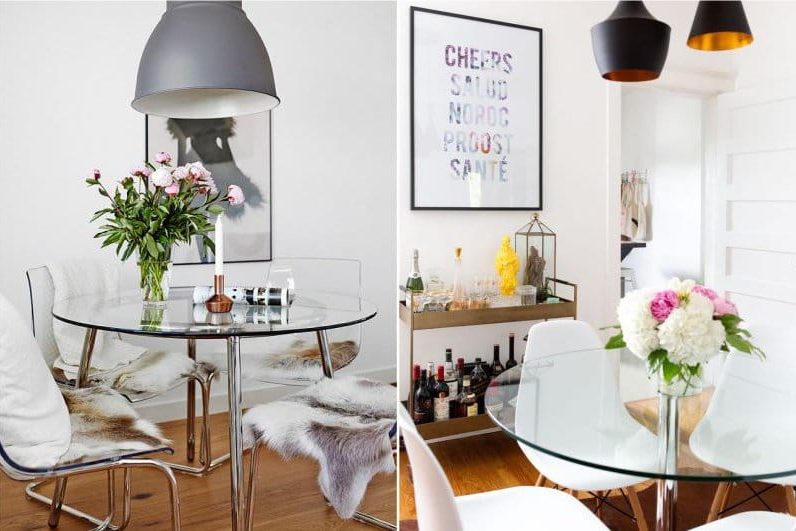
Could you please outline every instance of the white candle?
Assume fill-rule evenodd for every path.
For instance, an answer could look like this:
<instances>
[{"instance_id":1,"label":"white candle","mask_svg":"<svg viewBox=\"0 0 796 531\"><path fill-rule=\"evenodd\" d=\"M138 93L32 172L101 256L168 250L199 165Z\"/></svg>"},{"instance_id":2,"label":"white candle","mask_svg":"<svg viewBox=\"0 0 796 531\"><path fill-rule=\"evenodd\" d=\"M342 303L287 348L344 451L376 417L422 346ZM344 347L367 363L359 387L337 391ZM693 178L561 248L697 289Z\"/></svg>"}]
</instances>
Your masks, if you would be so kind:
<instances>
[{"instance_id":1,"label":"white candle","mask_svg":"<svg viewBox=\"0 0 796 531\"><path fill-rule=\"evenodd\" d=\"M215 225L215 275L223 275L224 247L224 243L222 219L223 214L218 214Z\"/></svg>"}]
</instances>

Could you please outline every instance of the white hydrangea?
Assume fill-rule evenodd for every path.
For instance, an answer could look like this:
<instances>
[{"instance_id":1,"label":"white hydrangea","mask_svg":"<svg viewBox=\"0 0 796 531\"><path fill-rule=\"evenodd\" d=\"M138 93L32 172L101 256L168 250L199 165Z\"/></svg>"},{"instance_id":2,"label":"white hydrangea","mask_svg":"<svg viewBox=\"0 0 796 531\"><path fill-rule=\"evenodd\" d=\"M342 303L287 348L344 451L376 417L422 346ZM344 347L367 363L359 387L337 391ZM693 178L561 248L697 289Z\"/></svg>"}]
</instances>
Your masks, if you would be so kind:
<instances>
[{"instance_id":1,"label":"white hydrangea","mask_svg":"<svg viewBox=\"0 0 796 531\"><path fill-rule=\"evenodd\" d=\"M650 312L650 303L655 294L654 290L645 289L630 292L620 301L617 312L624 339L629 350L642 359L646 359L651 352L659 348L659 339L656 331L657 321Z\"/></svg>"},{"instance_id":2,"label":"white hydrangea","mask_svg":"<svg viewBox=\"0 0 796 531\"><path fill-rule=\"evenodd\" d=\"M689 279L681 280L675 277L669 281L668 288L669 289L677 293L677 294L681 299L688 297L691 293L696 284L694 280Z\"/></svg>"},{"instance_id":3,"label":"white hydrangea","mask_svg":"<svg viewBox=\"0 0 796 531\"><path fill-rule=\"evenodd\" d=\"M724 328L720 321L713 320L713 305L711 301L700 294L690 293L688 304L674 310L658 328L658 336L661 347L667 350L669 360L674 363L692 365L705 362L718 353L726 338Z\"/></svg>"}]
</instances>

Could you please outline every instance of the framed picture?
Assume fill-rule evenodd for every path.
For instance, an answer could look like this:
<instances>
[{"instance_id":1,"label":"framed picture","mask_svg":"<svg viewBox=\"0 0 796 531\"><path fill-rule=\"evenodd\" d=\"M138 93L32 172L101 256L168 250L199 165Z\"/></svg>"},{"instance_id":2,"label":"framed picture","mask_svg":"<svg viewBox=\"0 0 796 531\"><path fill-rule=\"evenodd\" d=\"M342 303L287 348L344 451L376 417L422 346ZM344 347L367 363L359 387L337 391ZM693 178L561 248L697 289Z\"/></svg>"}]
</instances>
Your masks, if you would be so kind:
<instances>
[{"instance_id":1,"label":"framed picture","mask_svg":"<svg viewBox=\"0 0 796 531\"><path fill-rule=\"evenodd\" d=\"M189 162L200 162L210 171L219 190L223 192L231 184L240 185L246 200L241 206L226 206L225 219L225 262L269 261L272 257L271 179L271 119L269 112L231 118L205 119L176 119L147 115L145 119L145 145L147 160L153 160L156 153L162 150L171 153L174 159L173 165L182 165ZM203 246L198 237L190 246L181 245L172 249L173 264L200 264L214 261L213 252Z\"/></svg>"},{"instance_id":2,"label":"framed picture","mask_svg":"<svg viewBox=\"0 0 796 531\"><path fill-rule=\"evenodd\" d=\"M411 11L411 67L411 209L416 210L540 210L542 206L542 29L413 7Z\"/></svg>"}]
</instances>

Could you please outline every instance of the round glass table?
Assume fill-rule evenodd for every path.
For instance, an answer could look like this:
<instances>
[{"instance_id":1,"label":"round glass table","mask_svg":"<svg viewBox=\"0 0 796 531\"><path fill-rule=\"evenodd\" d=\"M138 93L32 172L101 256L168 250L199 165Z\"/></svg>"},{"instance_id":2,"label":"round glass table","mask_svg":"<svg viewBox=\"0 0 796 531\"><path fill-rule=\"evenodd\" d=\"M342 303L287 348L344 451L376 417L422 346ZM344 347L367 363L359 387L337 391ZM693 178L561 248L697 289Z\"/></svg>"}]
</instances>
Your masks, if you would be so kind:
<instances>
[{"instance_id":1,"label":"round glass table","mask_svg":"<svg viewBox=\"0 0 796 531\"><path fill-rule=\"evenodd\" d=\"M658 492L656 530L674 530L678 480L713 482L728 482L762 480L774 483L796 484L796 387L796 363L788 360L786 373L766 360L748 358L726 365L715 387L706 387L695 396L679 397L658 394L656 384L648 378L645 362L626 351L598 349L568 352L525 360L523 364L506 371L492 380L485 396L486 411L502 430L519 442L530 459L550 468L579 466L621 475L656 479Z\"/></svg>"},{"instance_id":2,"label":"round glass table","mask_svg":"<svg viewBox=\"0 0 796 531\"><path fill-rule=\"evenodd\" d=\"M242 442L243 436L242 415L240 338L274 336L282 334L316 332L324 374L330 378L334 372L326 330L355 325L376 317L377 309L373 304L363 299L334 293L318 292L297 292L294 300L289 307L235 305L230 313L212 314L206 311L204 304L193 304L193 288L172 288L168 301L162 307L144 306L139 291L121 293L113 298L104 295L75 297L54 304L53 318L87 329L76 383L79 387L86 384L96 336L98 330L146 336L188 339L188 354L195 358L195 339L225 339L227 344L227 368L229 411L232 513L232 530L244 529L245 503L242 462Z\"/></svg>"}]
</instances>

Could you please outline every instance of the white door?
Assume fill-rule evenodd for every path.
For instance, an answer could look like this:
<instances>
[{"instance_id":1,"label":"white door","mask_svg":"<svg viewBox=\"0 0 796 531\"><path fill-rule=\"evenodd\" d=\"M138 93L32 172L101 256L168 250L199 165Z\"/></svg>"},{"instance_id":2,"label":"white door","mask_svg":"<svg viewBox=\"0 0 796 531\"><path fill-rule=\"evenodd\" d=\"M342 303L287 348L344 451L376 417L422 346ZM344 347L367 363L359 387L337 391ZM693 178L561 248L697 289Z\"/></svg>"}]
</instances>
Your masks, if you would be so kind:
<instances>
[{"instance_id":1,"label":"white door","mask_svg":"<svg viewBox=\"0 0 796 531\"><path fill-rule=\"evenodd\" d=\"M788 84L758 88L723 94L718 97L717 111L716 176L708 186L706 195L712 200L712 225L709 236L715 241L708 251L708 279L738 305L744 318L750 322L775 320L779 322L796 323L796 82Z\"/></svg>"}]
</instances>

